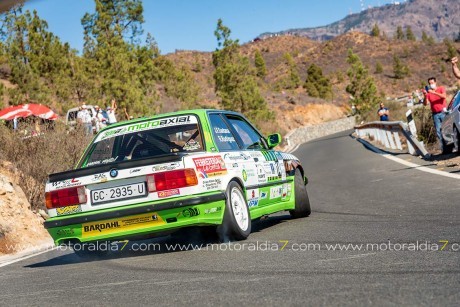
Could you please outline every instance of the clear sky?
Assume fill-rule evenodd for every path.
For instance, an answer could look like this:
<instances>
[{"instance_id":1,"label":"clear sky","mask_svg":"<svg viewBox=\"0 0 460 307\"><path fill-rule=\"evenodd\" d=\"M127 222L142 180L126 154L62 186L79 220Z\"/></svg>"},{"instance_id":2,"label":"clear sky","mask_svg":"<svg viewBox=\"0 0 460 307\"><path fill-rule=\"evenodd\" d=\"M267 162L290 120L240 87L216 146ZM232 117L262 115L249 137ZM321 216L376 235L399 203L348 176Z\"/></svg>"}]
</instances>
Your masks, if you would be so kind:
<instances>
[{"instance_id":1,"label":"clear sky","mask_svg":"<svg viewBox=\"0 0 460 307\"><path fill-rule=\"evenodd\" d=\"M247 42L264 32L273 32L297 28L322 26L340 20L351 12L355 13L360 12L363 3L364 7L384 5L393 1L385 0L240 0L143 0L145 22L143 26L145 33L150 32L155 38L163 54L173 52L177 49L181 49L205 51L214 51L217 45L214 33L218 18L222 18L225 25L232 29L232 38L239 39L241 43ZM24 9L37 10L40 17L48 22L49 30L76 49L81 50L83 46L83 29L80 22L85 12L94 12L94 0L28 0Z\"/></svg>"}]
</instances>

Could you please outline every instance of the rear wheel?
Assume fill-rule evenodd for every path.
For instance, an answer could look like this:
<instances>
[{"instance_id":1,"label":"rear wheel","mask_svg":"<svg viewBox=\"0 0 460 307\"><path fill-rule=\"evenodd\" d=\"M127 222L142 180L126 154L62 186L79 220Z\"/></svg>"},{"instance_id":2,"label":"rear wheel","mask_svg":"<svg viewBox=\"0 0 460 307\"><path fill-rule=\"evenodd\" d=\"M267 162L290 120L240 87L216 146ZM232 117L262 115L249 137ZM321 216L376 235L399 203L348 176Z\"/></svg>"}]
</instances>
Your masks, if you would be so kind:
<instances>
[{"instance_id":1,"label":"rear wheel","mask_svg":"<svg viewBox=\"0 0 460 307\"><path fill-rule=\"evenodd\" d=\"M243 240L247 238L251 231L251 222L249 210L247 203L243 194L243 191L240 185L234 181L231 181L228 186L226 193L226 206L222 225L218 227L219 238L221 242L227 242L231 240Z\"/></svg>"},{"instance_id":2,"label":"rear wheel","mask_svg":"<svg viewBox=\"0 0 460 307\"><path fill-rule=\"evenodd\" d=\"M299 169L296 169L295 172L294 185L295 185L294 189L295 195L295 209L289 211L293 218L297 218L306 217L310 215L311 211L309 199L304 180L302 175Z\"/></svg>"}]
</instances>

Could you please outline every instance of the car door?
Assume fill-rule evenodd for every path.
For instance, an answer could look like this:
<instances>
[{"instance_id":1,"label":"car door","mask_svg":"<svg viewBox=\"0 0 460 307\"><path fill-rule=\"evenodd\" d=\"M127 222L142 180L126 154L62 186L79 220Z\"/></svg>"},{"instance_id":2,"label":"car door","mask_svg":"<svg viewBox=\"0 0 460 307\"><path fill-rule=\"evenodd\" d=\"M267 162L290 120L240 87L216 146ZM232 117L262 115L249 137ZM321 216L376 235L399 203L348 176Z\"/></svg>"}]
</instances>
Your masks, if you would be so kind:
<instances>
[{"instance_id":1,"label":"car door","mask_svg":"<svg viewBox=\"0 0 460 307\"><path fill-rule=\"evenodd\" d=\"M262 207L281 202L286 200L287 191L289 187L286 181L286 173L284 169L284 164L281 155L274 151L269 149L265 140L261 134L244 118L238 115L232 114L225 114L225 117L237 141L240 145L243 155L251 157L244 164L247 169L255 171L256 178L255 182L251 182L246 186L248 195L247 196L249 207Z\"/></svg>"}]
</instances>

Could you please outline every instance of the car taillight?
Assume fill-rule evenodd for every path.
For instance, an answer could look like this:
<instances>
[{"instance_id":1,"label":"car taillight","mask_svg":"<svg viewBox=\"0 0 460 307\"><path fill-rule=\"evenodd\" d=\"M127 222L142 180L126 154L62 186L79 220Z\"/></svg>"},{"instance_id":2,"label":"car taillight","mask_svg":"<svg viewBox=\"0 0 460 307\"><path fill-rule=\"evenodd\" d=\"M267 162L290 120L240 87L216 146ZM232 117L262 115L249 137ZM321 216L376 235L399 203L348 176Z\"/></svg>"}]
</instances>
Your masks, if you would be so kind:
<instances>
[{"instance_id":1,"label":"car taillight","mask_svg":"<svg viewBox=\"0 0 460 307\"><path fill-rule=\"evenodd\" d=\"M82 204L87 202L86 192L84 186L75 187L64 189L48 192L45 193L46 203L46 208L50 209L69 206L74 205Z\"/></svg>"},{"instance_id":2,"label":"car taillight","mask_svg":"<svg viewBox=\"0 0 460 307\"><path fill-rule=\"evenodd\" d=\"M152 174L147 176L147 184L149 192L155 192L191 186L198 185L198 180L195 171L192 169L184 169L182 170L178 170L159 173Z\"/></svg>"}]
</instances>

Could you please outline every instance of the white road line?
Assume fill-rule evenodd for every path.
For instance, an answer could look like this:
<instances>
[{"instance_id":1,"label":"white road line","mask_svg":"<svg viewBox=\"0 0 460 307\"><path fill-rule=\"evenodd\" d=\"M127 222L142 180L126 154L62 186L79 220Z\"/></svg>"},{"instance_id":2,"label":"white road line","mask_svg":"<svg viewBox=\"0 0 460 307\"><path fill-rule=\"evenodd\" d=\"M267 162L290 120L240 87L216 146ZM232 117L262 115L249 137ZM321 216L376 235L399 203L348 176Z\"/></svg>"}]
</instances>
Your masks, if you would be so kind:
<instances>
[{"instance_id":1,"label":"white road line","mask_svg":"<svg viewBox=\"0 0 460 307\"><path fill-rule=\"evenodd\" d=\"M293 153L294 151L298 149L301 144L297 144L295 147L287 151L289 153Z\"/></svg>"},{"instance_id":2,"label":"white road line","mask_svg":"<svg viewBox=\"0 0 460 307\"><path fill-rule=\"evenodd\" d=\"M459 179L460 179L460 175L458 174L454 174L434 169L430 168L414 163L406 161L400 158L394 156L390 154L385 153L373 145L368 142L361 139L356 139L361 143L366 143L366 146L370 149L376 153L377 153L383 157L406 166L425 172L442 176L450 178Z\"/></svg>"},{"instance_id":3,"label":"white road line","mask_svg":"<svg viewBox=\"0 0 460 307\"><path fill-rule=\"evenodd\" d=\"M460 179L460 175L458 174L454 174L434 169L429 168L421 165L406 161L388 154L380 154L384 157L393 161L397 162L406 166L412 167L415 169L426 172L442 176L456 179Z\"/></svg>"},{"instance_id":4,"label":"white road line","mask_svg":"<svg viewBox=\"0 0 460 307\"><path fill-rule=\"evenodd\" d=\"M23 260L37 256L43 254L57 249L59 247L55 246L50 249L46 249L46 250L35 253L25 256L9 261L2 263L0 263L0 267L3 267L14 263L19 262Z\"/></svg>"}]
</instances>

